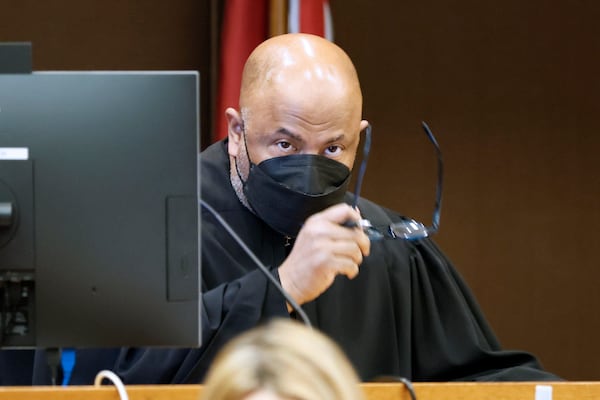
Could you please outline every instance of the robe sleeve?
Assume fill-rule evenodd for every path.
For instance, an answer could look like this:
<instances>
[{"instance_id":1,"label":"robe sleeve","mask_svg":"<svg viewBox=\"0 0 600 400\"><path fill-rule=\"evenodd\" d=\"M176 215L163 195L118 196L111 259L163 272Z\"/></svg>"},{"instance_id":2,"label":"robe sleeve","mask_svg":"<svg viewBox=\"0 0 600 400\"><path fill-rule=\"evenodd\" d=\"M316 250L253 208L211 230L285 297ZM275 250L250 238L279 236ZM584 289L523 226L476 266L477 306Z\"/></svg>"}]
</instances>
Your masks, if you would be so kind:
<instances>
[{"instance_id":1,"label":"robe sleeve","mask_svg":"<svg viewBox=\"0 0 600 400\"><path fill-rule=\"evenodd\" d=\"M413 374L426 381L441 381L466 380L487 381L562 380L556 376L543 370L535 357L525 352L503 350L470 291L456 270L433 242L429 238L414 243L414 250L411 257L411 275L413 327Z\"/></svg>"},{"instance_id":2,"label":"robe sleeve","mask_svg":"<svg viewBox=\"0 0 600 400\"><path fill-rule=\"evenodd\" d=\"M255 270L236 280L219 286L206 292L203 296L202 319L202 346L197 349L123 349L117 359L114 371L128 384L173 383L199 383L206 373L213 359L224 344L241 332L256 326L266 317L289 317L283 295L277 291L260 270ZM278 280L276 268L272 271Z\"/></svg>"}]
</instances>

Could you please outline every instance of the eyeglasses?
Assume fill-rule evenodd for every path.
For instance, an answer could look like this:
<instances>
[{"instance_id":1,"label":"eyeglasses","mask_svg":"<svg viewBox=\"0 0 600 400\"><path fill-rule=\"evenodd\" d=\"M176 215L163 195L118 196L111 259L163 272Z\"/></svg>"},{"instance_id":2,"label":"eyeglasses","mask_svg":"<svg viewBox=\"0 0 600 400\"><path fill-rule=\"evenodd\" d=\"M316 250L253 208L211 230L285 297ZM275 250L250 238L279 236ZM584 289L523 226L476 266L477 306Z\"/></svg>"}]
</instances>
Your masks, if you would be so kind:
<instances>
[{"instance_id":1,"label":"eyeglasses","mask_svg":"<svg viewBox=\"0 0 600 400\"><path fill-rule=\"evenodd\" d=\"M443 163L442 154L438 144L432 132L426 123L422 121L422 126L428 138L435 148L438 162L438 174L435 204L432 221L432 225L428 227L421 223L413 219L406 218L401 221L382 227L374 227L369 220L363 219L358 222L358 226L366 233L370 240L394 239L417 240L433 235L438 231L439 227L442 199L443 177ZM367 126L366 135L362 161L357 180L353 207L356 208L361 188L367 161L370 149L371 137L371 127Z\"/></svg>"}]
</instances>

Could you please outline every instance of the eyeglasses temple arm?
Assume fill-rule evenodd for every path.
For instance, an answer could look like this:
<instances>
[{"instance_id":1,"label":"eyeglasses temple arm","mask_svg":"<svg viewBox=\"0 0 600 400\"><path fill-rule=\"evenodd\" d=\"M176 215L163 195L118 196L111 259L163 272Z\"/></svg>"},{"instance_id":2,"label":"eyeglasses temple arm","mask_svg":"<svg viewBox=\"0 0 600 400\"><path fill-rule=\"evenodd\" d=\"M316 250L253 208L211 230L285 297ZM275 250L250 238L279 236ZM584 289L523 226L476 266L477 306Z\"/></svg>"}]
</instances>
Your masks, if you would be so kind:
<instances>
[{"instance_id":1,"label":"eyeglasses temple arm","mask_svg":"<svg viewBox=\"0 0 600 400\"><path fill-rule=\"evenodd\" d=\"M437 175L438 173L437 184L436 197L434 211L433 216L432 227L433 233L437 231L439 227L441 210L442 201L443 181L443 159L441 151L436 139L429 127L423 120L422 125L425 132L435 148L438 161L438 168Z\"/></svg>"},{"instance_id":2,"label":"eyeglasses temple arm","mask_svg":"<svg viewBox=\"0 0 600 400\"><path fill-rule=\"evenodd\" d=\"M366 129L365 136L365 141L363 149L363 155L361 164L359 169L352 207L356 209L359 197L361 190L362 183L366 169L367 164L370 151L371 143L371 125L369 124Z\"/></svg>"}]
</instances>

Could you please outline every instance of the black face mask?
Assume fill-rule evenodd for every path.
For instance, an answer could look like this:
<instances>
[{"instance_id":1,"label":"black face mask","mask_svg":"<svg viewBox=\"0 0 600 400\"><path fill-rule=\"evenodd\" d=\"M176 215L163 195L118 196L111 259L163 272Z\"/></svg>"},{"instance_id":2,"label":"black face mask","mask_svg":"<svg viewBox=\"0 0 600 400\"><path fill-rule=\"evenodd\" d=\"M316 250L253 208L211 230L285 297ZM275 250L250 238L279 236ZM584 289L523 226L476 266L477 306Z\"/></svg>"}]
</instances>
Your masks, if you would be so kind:
<instances>
[{"instance_id":1,"label":"black face mask","mask_svg":"<svg viewBox=\"0 0 600 400\"><path fill-rule=\"evenodd\" d=\"M247 200L257 215L271 227L282 234L296 237L305 220L310 216L342 201L350 180L350 169L340 162L318 155L301 154L277 157L265 160L257 165L250 162L250 171L243 187Z\"/></svg>"}]
</instances>

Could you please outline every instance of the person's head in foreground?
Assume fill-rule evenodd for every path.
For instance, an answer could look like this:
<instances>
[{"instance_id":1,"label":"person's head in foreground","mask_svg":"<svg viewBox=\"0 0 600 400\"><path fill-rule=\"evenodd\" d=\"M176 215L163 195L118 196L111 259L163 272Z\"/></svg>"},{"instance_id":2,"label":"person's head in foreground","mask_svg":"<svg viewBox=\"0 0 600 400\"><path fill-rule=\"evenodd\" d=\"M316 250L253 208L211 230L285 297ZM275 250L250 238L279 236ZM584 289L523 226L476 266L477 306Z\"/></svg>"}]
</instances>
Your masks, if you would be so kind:
<instances>
[{"instance_id":1,"label":"person's head in foreground","mask_svg":"<svg viewBox=\"0 0 600 400\"><path fill-rule=\"evenodd\" d=\"M292 320L276 319L250 330L235 338L222 349L209 370L202 394L202 399L219 400L353 400L364 399L357 375L347 358L334 342L323 334Z\"/></svg>"}]
</instances>

